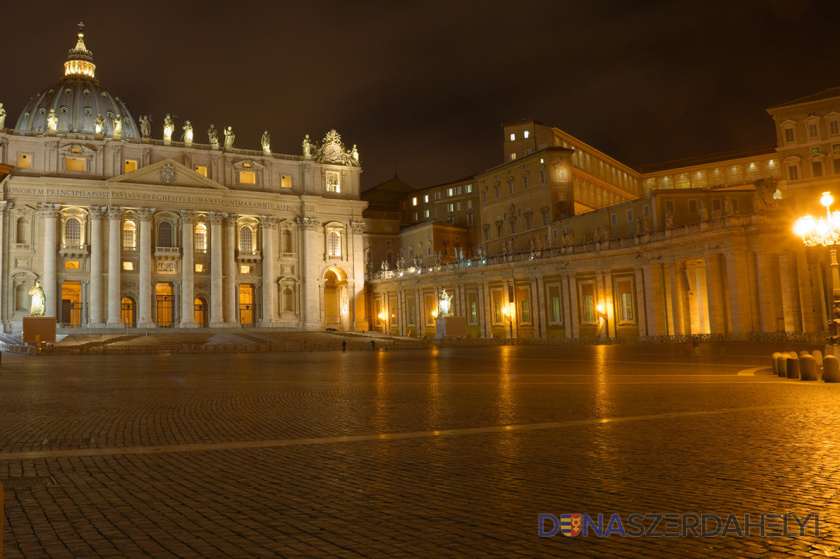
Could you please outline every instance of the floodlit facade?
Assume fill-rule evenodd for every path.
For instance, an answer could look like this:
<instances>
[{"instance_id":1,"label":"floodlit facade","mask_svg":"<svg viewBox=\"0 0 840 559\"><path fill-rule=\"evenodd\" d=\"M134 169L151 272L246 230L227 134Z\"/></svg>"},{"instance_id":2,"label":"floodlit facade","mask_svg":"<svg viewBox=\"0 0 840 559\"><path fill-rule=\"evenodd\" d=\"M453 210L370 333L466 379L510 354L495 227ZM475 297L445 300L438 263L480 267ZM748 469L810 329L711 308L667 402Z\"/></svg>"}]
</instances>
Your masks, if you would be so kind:
<instances>
[{"instance_id":1,"label":"floodlit facade","mask_svg":"<svg viewBox=\"0 0 840 559\"><path fill-rule=\"evenodd\" d=\"M299 155L273 154L267 132L258 151L234 148L235 136L231 127L197 134L188 121L178 123L178 134L169 114L163 122L162 137L154 138L148 117L135 120L122 100L100 84L81 29L59 81L32 98L13 126L0 115L0 268L0 314L5 332L20 332L23 317L30 315L30 290L39 280L46 297L46 313L71 332L134 328L235 328L244 327L367 330L364 299L363 210L367 204L359 199L361 169L357 148L347 149L334 129L319 143L305 138Z\"/></svg>"},{"instance_id":2,"label":"floodlit facade","mask_svg":"<svg viewBox=\"0 0 840 559\"><path fill-rule=\"evenodd\" d=\"M419 261L407 257L418 228L433 240L433 229L448 225L439 214L430 218L423 205L426 189L408 193L395 203L390 249L399 266L382 267L376 245L366 244L374 264L368 287L374 326L384 332L433 337L441 290L453 295L454 315L466 319L468 337L554 338L573 344L616 338L631 340L678 339L696 335L706 339L762 339L798 337L819 341L827 327L831 305L830 261L826 248L808 248L790 230L794 219L805 212L820 215L819 194L833 189L840 197L840 91L839 87L768 109L778 128L778 145L639 168L630 168L567 133L532 120L503 125L503 162L456 184L473 184L477 198L476 225L463 228L465 257L446 258L423 252ZM446 193L451 184L432 189Z\"/></svg>"}]
</instances>

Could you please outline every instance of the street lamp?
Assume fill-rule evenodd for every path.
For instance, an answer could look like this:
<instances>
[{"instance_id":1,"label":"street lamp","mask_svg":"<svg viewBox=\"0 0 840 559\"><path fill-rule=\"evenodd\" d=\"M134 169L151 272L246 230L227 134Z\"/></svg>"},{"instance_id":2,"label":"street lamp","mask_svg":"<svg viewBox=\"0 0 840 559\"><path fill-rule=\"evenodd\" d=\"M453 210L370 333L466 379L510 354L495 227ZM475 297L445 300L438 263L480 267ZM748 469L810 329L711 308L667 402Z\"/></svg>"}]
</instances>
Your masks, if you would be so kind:
<instances>
[{"instance_id":1,"label":"street lamp","mask_svg":"<svg viewBox=\"0 0 840 559\"><path fill-rule=\"evenodd\" d=\"M512 325L513 319L512 315L513 313L511 309L509 304L502 307L502 313L505 319L509 322L510 328L510 338L513 339Z\"/></svg>"},{"instance_id":2,"label":"street lamp","mask_svg":"<svg viewBox=\"0 0 840 559\"><path fill-rule=\"evenodd\" d=\"M840 275L838 271L837 246L840 241L840 211L832 213L830 208L834 200L830 192L824 192L819 202L826 208L826 217L817 219L809 215L799 218L794 224L793 231L801 237L805 245L810 247L820 245L828 247L830 251L832 287L832 311L829 326L829 344L833 346L837 344L840 339Z\"/></svg>"}]
</instances>

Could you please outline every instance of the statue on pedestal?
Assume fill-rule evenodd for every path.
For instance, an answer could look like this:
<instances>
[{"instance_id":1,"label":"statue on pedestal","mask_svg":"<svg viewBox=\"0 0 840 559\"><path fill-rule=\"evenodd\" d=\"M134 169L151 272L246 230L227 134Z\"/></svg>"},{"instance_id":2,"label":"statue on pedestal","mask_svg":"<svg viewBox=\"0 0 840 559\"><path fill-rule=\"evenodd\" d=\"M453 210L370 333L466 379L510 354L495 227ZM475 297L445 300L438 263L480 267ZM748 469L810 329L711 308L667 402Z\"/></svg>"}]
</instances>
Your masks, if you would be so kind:
<instances>
[{"instance_id":1,"label":"statue on pedestal","mask_svg":"<svg viewBox=\"0 0 840 559\"><path fill-rule=\"evenodd\" d=\"M102 134L104 129L104 125L105 121L103 115L99 112L97 116L94 120L94 130L95 134Z\"/></svg>"},{"instance_id":2,"label":"statue on pedestal","mask_svg":"<svg viewBox=\"0 0 840 559\"><path fill-rule=\"evenodd\" d=\"M5 127L6 110L3 107L3 103L0 103L0 129L4 129Z\"/></svg>"},{"instance_id":3,"label":"statue on pedestal","mask_svg":"<svg viewBox=\"0 0 840 559\"><path fill-rule=\"evenodd\" d=\"M171 116L168 112L164 120L163 131L164 141L171 141L174 130L174 123Z\"/></svg>"},{"instance_id":4,"label":"statue on pedestal","mask_svg":"<svg viewBox=\"0 0 840 559\"><path fill-rule=\"evenodd\" d=\"M447 294L445 287L441 293L439 298L438 313L438 317L445 317L450 316L451 312L451 306L452 296Z\"/></svg>"},{"instance_id":5,"label":"statue on pedestal","mask_svg":"<svg viewBox=\"0 0 840 559\"><path fill-rule=\"evenodd\" d=\"M140 117L140 130L142 138L149 138L151 133L151 117L144 115Z\"/></svg>"},{"instance_id":6,"label":"statue on pedestal","mask_svg":"<svg viewBox=\"0 0 840 559\"><path fill-rule=\"evenodd\" d=\"M309 135L307 133L302 143L302 149L304 158L309 159L311 156L311 143L309 139Z\"/></svg>"},{"instance_id":7,"label":"statue on pedestal","mask_svg":"<svg viewBox=\"0 0 840 559\"><path fill-rule=\"evenodd\" d=\"M262 149L264 153L271 153L270 146L270 137L269 132L265 130L261 138L261 143Z\"/></svg>"},{"instance_id":8,"label":"statue on pedestal","mask_svg":"<svg viewBox=\"0 0 840 559\"><path fill-rule=\"evenodd\" d=\"M704 201L701 200L699 203L699 213L701 221L708 221L709 217L708 210Z\"/></svg>"},{"instance_id":9,"label":"statue on pedestal","mask_svg":"<svg viewBox=\"0 0 840 559\"><path fill-rule=\"evenodd\" d=\"M51 109L49 114L47 118L48 129L51 131L57 131L58 118L55 112L55 109Z\"/></svg>"},{"instance_id":10,"label":"statue on pedestal","mask_svg":"<svg viewBox=\"0 0 840 559\"><path fill-rule=\"evenodd\" d=\"M45 316L45 294L40 285L40 281L36 280L35 285L28 291L31 298L30 316L37 317Z\"/></svg>"},{"instance_id":11,"label":"statue on pedestal","mask_svg":"<svg viewBox=\"0 0 840 559\"><path fill-rule=\"evenodd\" d=\"M219 142L217 133L217 129L215 129L214 124L211 124L209 128L207 133L209 142L212 147L216 148L219 146Z\"/></svg>"},{"instance_id":12,"label":"statue on pedestal","mask_svg":"<svg viewBox=\"0 0 840 559\"><path fill-rule=\"evenodd\" d=\"M112 121L113 132L113 136L121 136L122 126L122 121L121 116L118 112Z\"/></svg>"},{"instance_id":13,"label":"statue on pedestal","mask_svg":"<svg viewBox=\"0 0 840 559\"><path fill-rule=\"evenodd\" d=\"M224 136L225 138L224 143L224 147L229 149L233 147L233 144L235 139L235 135L232 130L232 126L228 126L224 131Z\"/></svg>"},{"instance_id":14,"label":"statue on pedestal","mask_svg":"<svg viewBox=\"0 0 840 559\"><path fill-rule=\"evenodd\" d=\"M190 144L193 142L194 134L193 128L189 120L185 120L185 124L182 128L184 132L184 141L186 144Z\"/></svg>"}]
</instances>

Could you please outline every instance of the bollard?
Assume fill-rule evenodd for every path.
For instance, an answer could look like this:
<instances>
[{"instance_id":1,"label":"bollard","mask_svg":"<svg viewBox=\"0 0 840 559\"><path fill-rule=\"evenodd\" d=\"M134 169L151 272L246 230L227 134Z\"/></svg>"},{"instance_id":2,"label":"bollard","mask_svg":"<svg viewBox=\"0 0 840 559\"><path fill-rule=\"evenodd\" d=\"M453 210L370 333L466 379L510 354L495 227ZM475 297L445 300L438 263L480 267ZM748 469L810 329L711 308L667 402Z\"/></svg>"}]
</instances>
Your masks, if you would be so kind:
<instances>
[{"instance_id":1,"label":"bollard","mask_svg":"<svg viewBox=\"0 0 840 559\"><path fill-rule=\"evenodd\" d=\"M826 355L823 361L823 382L830 383L840 382L840 362L834 355Z\"/></svg>"},{"instance_id":2,"label":"bollard","mask_svg":"<svg viewBox=\"0 0 840 559\"><path fill-rule=\"evenodd\" d=\"M805 356L810 356L810 354L808 351L804 350L803 350L799 352L799 357L801 358Z\"/></svg>"},{"instance_id":3,"label":"bollard","mask_svg":"<svg viewBox=\"0 0 840 559\"><path fill-rule=\"evenodd\" d=\"M790 357L787 361L786 377L790 379L798 379L800 376L800 365L799 360L795 355Z\"/></svg>"},{"instance_id":4,"label":"bollard","mask_svg":"<svg viewBox=\"0 0 840 559\"><path fill-rule=\"evenodd\" d=\"M787 367L786 363L788 356L782 353L777 359L777 375L780 377L786 377L786 367Z\"/></svg>"},{"instance_id":5,"label":"bollard","mask_svg":"<svg viewBox=\"0 0 840 559\"><path fill-rule=\"evenodd\" d=\"M811 354L814 358L816 362L818 370L819 368L820 370L823 366L823 358L822 354L820 350L814 350Z\"/></svg>"},{"instance_id":6,"label":"bollard","mask_svg":"<svg viewBox=\"0 0 840 559\"><path fill-rule=\"evenodd\" d=\"M804 355L800 360L800 366L801 380L806 381L814 381L819 380L816 363L816 360L810 355Z\"/></svg>"},{"instance_id":7,"label":"bollard","mask_svg":"<svg viewBox=\"0 0 840 559\"><path fill-rule=\"evenodd\" d=\"M774 352L771 357L772 366L772 370L774 375L778 376L779 372L778 363L778 359L780 355L780 353L778 352Z\"/></svg>"}]
</instances>

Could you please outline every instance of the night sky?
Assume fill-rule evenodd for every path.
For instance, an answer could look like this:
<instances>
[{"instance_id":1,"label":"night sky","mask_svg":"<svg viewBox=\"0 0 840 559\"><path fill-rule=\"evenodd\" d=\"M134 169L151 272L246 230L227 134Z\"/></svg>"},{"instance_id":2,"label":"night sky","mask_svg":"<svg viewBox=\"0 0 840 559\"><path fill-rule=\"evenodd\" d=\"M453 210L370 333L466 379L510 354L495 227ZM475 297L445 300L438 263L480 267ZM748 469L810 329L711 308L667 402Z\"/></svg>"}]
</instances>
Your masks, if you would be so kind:
<instances>
[{"instance_id":1,"label":"night sky","mask_svg":"<svg viewBox=\"0 0 840 559\"><path fill-rule=\"evenodd\" d=\"M176 137L185 119L192 121L198 142L205 143L208 125L233 126L238 147L258 150L261 131L270 130L273 152L299 154L304 133L318 140L335 127L348 147L359 144L365 189L395 176L418 188L460 179L502 162L502 123L530 117L558 127L631 166L775 143L773 124L766 107L840 85L837 60L840 49L840 2L832 0L620 2L407 0L291 2L167 1L5 2L2 7L4 60L0 97L8 112L7 126L13 126L29 97L60 79L68 50L75 45L76 22L85 21L86 45L92 50L99 80L126 103L134 118L151 113L154 138L161 138L164 113L176 114Z\"/></svg>"}]
</instances>

